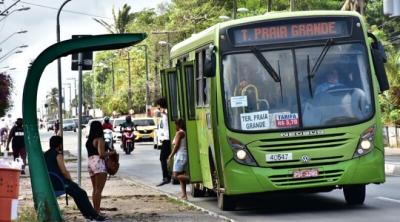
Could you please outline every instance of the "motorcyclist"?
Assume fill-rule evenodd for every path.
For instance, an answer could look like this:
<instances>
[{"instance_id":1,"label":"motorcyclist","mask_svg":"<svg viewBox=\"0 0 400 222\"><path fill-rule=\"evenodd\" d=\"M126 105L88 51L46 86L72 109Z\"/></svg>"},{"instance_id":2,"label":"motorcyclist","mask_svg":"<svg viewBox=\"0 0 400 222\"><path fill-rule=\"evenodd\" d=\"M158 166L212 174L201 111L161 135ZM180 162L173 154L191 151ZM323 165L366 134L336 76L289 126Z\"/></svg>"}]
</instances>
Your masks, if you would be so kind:
<instances>
[{"instance_id":1,"label":"motorcyclist","mask_svg":"<svg viewBox=\"0 0 400 222\"><path fill-rule=\"evenodd\" d=\"M102 125L102 129L104 130L108 129L106 130L109 130L113 131L113 126L110 122L110 119L107 115L104 119L104 121ZM106 149L108 150L112 150L114 149L113 144L113 142L111 142L111 146L110 148L107 144ZM104 135L106 138L106 131L104 131ZM112 133L110 135L112 138Z\"/></svg>"},{"instance_id":2,"label":"motorcyclist","mask_svg":"<svg viewBox=\"0 0 400 222\"><path fill-rule=\"evenodd\" d=\"M122 144L124 149L125 147L125 139L126 139L123 135L124 129L128 127L131 127L134 131L136 127L132 121L131 116L129 115L127 116L126 117L125 122L121 124L120 130L122 135L121 140L122 138Z\"/></svg>"},{"instance_id":3,"label":"motorcyclist","mask_svg":"<svg viewBox=\"0 0 400 222\"><path fill-rule=\"evenodd\" d=\"M106 129L108 129L113 130L113 126L110 122L110 118L109 117L105 117L104 119L104 123L102 125L103 130Z\"/></svg>"}]
</instances>

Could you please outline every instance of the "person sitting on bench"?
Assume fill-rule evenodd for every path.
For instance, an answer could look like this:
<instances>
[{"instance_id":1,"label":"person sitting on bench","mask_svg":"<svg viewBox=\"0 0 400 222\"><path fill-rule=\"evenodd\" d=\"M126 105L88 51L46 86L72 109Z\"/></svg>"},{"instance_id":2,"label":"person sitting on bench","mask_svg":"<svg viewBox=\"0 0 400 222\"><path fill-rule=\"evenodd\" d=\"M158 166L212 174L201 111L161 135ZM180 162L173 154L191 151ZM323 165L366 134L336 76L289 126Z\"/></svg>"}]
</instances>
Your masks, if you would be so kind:
<instances>
[{"instance_id":1,"label":"person sitting on bench","mask_svg":"<svg viewBox=\"0 0 400 222\"><path fill-rule=\"evenodd\" d=\"M61 179L62 178L65 185L65 192L73 198L78 208L86 219L100 221L104 221L108 219L101 215L99 215L90 202L86 192L81 188L73 181L69 172L66 168L64 161L63 150L62 144L63 140L61 136L52 136L50 139L50 150L46 151L44 155L47 166L48 171L58 175ZM52 180L53 187L54 189L56 185Z\"/></svg>"}]
</instances>

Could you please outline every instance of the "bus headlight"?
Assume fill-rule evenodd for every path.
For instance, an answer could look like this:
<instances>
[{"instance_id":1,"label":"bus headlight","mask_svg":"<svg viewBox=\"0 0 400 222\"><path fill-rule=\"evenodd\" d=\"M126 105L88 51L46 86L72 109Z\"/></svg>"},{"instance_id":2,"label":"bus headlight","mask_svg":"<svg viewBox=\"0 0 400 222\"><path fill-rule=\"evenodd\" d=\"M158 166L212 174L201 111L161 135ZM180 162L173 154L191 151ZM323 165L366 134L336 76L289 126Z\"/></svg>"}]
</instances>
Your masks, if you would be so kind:
<instances>
[{"instance_id":1,"label":"bus headlight","mask_svg":"<svg viewBox=\"0 0 400 222\"><path fill-rule=\"evenodd\" d=\"M258 166L256 162L247 149L246 146L239 141L235 139L231 138L228 137L228 142L233 152L233 157L236 162L246 165L254 166Z\"/></svg>"},{"instance_id":2,"label":"bus headlight","mask_svg":"<svg viewBox=\"0 0 400 222\"><path fill-rule=\"evenodd\" d=\"M371 126L373 127L370 127L361 134L359 143L358 144L357 148L353 156L353 158L355 158L361 156L362 156L368 153L373 149L374 145L375 126Z\"/></svg>"}]
</instances>

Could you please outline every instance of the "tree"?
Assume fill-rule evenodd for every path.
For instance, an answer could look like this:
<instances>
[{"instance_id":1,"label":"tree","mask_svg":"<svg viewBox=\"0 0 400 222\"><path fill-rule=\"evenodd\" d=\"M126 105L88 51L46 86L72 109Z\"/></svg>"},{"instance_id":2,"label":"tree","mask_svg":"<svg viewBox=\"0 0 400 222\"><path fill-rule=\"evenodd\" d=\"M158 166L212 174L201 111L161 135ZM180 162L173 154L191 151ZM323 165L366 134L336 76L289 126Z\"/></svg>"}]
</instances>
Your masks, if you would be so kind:
<instances>
[{"instance_id":1,"label":"tree","mask_svg":"<svg viewBox=\"0 0 400 222\"><path fill-rule=\"evenodd\" d=\"M113 7L112 11L114 23L113 24L109 24L109 23L102 19L98 19L94 18L93 19L104 27L111 33L113 34L118 33L126 33L127 29L127 26L131 20L135 17L135 13L130 13L131 6L124 4L121 10L118 10L118 14L116 15L114 7Z\"/></svg>"},{"instance_id":2,"label":"tree","mask_svg":"<svg viewBox=\"0 0 400 222\"><path fill-rule=\"evenodd\" d=\"M0 73L0 116L4 116L7 111L12 107L11 98L11 94L13 86L12 78L5 73Z\"/></svg>"},{"instance_id":3,"label":"tree","mask_svg":"<svg viewBox=\"0 0 400 222\"><path fill-rule=\"evenodd\" d=\"M55 87L54 87L47 93L46 98L46 104L48 104L48 116L54 118L56 118L58 107L58 89Z\"/></svg>"}]
</instances>

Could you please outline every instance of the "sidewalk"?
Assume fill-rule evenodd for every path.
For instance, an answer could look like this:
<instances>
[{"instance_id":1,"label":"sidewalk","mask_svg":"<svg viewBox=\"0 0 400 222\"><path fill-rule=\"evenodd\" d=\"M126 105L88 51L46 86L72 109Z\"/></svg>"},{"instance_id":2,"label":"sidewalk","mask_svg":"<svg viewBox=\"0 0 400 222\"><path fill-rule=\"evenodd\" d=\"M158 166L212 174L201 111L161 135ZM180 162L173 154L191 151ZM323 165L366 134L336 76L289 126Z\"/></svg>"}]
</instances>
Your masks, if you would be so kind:
<instances>
[{"instance_id":1,"label":"sidewalk","mask_svg":"<svg viewBox=\"0 0 400 222\"><path fill-rule=\"evenodd\" d=\"M101 211L111 218L111 221L165 221L169 222L178 221L186 222L197 221L226 221L228 220L201 210L184 201L175 199L160 192L135 182L123 179L117 176L112 176L106 183L103 193L103 197L101 206L105 210ZM19 210L19 221L31 221L35 218L34 214L33 205L32 194L29 175L21 177L20 181ZM65 221L85 221L71 197L68 198L68 207L65 203L65 194L57 199ZM87 171L83 168L82 177L82 186L87 192L91 200L92 185ZM68 162L67 167L76 182L76 163L72 162Z\"/></svg>"},{"instance_id":2,"label":"sidewalk","mask_svg":"<svg viewBox=\"0 0 400 222\"><path fill-rule=\"evenodd\" d=\"M400 161L400 148L393 148L385 147L385 157L390 160L386 160L385 163L385 174L391 176L400 176L400 162L398 161L392 161L388 158L393 157L398 158Z\"/></svg>"}]
</instances>

